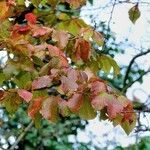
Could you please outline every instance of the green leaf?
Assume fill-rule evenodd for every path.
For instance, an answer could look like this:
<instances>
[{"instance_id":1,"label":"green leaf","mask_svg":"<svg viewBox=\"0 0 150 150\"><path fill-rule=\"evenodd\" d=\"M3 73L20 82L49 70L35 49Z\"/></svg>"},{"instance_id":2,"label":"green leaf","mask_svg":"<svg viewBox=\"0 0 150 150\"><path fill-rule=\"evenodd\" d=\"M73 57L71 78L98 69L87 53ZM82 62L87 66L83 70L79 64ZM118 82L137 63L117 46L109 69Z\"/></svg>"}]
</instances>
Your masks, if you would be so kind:
<instances>
[{"instance_id":1,"label":"green leaf","mask_svg":"<svg viewBox=\"0 0 150 150\"><path fill-rule=\"evenodd\" d=\"M4 99L3 102L3 104L7 111L11 114L15 113L22 102L22 100L16 92L11 92L7 93L7 94Z\"/></svg>"},{"instance_id":2,"label":"green leaf","mask_svg":"<svg viewBox=\"0 0 150 150\"><path fill-rule=\"evenodd\" d=\"M34 6L37 7L38 7L41 2L41 0L33 0L31 1Z\"/></svg>"},{"instance_id":3,"label":"green leaf","mask_svg":"<svg viewBox=\"0 0 150 150\"><path fill-rule=\"evenodd\" d=\"M4 80L5 82L5 75L2 73L0 73L0 87L3 83Z\"/></svg>"},{"instance_id":4,"label":"green leaf","mask_svg":"<svg viewBox=\"0 0 150 150\"><path fill-rule=\"evenodd\" d=\"M79 111L79 115L82 119L91 120L89 119L94 119L96 117L96 113L93 108L90 102L90 100L89 96L85 94L83 97L83 103Z\"/></svg>"},{"instance_id":5,"label":"green leaf","mask_svg":"<svg viewBox=\"0 0 150 150\"><path fill-rule=\"evenodd\" d=\"M30 89L32 81L32 77L30 73L25 71L21 71L15 78L14 81L19 88L26 89Z\"/></svg>"},{"instance_id":6,"label":"green leaf","mask_svg":"<svg viewBox=\"0 0 150 150\"><path fill-rule=\"evenodd\" d=\"M42 117L42 116L39 112L35 114L34 121L35 126L37 129L41 128L42 122L41 123Z\"/></svg>"},{"instance_id":7,"label":"green leaf","mask_svg":"<svg viewBox=\"0 0 150 150\"><path fill-rule=\"evenodd\" d=\"M141 15L140 11L138 7L138 5L136 5L134 6L130 9L128 13L129 13L129 18L132 22L134 25L135 23L140 16Z\"/></svg>"},{"instance_id":8,"label":"green leaf","mask_svg":"<svg viewBox=\"0 0 150 150\"><path fill-rule=\"evenodd\" d=\"M11 24L9 20L4 20L6 21L1 22L0 27L0 40L3 39L4 39L10 36L10 29L9 31Z\"/></svg>"},{"instance_id":9,"label":"green leaf","mask_svg":"<svg viewBox=\"0 0 150 150\"><path fill-rule=\"evenodd\" d=\"M116 62L115 61L115 60L110 57L109 57L105 55L100 55L100 58L98 58L99 62L100 60L102 64L102 69L105 73L109 73L111 69L112 66L113 68L114 75L118 75L120 73L120 69Z\"/></svg>"},{"instance_id":10,"label":"green leaf","mask_svg":"<svg viewBox=\"0 0 150 150\"><path fill-rule=\"evenodd\" d=\"M57 24L57 29L63 30L67 31L73 35L76 36L78 35L81 28L84 28L89 26L81 19L73 19L71 20L65 21Z\"/></svg>"}]
</instances>

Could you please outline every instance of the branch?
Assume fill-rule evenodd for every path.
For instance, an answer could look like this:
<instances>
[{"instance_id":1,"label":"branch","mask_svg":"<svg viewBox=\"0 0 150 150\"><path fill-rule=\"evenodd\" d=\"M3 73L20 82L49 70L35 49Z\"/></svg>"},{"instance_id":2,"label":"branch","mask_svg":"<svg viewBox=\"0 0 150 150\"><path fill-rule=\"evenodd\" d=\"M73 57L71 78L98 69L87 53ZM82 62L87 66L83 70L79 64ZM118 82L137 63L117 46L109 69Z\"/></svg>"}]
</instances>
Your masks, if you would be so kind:
<instances>
[{"instance_id":1,"label":"branch","mask_svg":"<svg viewBox=\"0 0 150 150\"><path fill-rule=\"evenodd\" d=\"M107 31L104 43L102 50L102 52L105 52L106 44L108 40L108 36L110 35L108 35L110 30L110 25L113 15L114 9L116 5L116 0L114 0L114 1L110 15L108 22L108 26L107 24L108 28L107 26Z\"/></svg>"},{"instance_id":2,"label":"branch","mask_svg":"<svg viewBox=\"0 0 150 150\"><path fill-rule=\"evenodd\" d=\"M129 74L131 70L131 68L136 58L137 59L139 57L140 57L149 53L150 53L150 49L149 49L145 52L143 52L138 54L134 56L130 62L125 75L123 83L123 87L127 86L126 85L126 82L128 78Z\"/></svg>"},{"instance_id":3,"label":"branch","mask_svg":"<svg viewBox=\"0 0 150 150\"><path fill-rule=\"evenodd\" d=\"M10 148L9 150L14 150L15 148L18 144L23 138L28 131L30 130L33 125L33 121L32 120L29 124L19 136L15 142Z\"/></svg>"},{"instance_id":4,"label":"branch","mask_svg":"<svg viewBox=\"0 0 150 150\"><path fill-rule=\"evenodd\" d=\"M147 71L143 73L135 80L129 83L130 84L125 84L122 90L122 93L126 93L127 89L130 87L136 82L142 79L142 77L150 72L150 70L147 70Z\"/></svg>"}]
</instances>

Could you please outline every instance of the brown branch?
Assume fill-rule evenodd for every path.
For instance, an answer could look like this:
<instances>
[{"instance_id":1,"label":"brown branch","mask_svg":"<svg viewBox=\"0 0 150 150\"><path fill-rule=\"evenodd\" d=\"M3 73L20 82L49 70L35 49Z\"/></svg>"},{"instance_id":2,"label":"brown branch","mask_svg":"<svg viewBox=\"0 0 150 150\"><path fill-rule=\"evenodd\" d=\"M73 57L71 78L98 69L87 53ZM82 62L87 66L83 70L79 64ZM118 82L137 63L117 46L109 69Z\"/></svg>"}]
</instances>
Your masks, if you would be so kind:
<instances>
[{"instance_id":1,"label":"brown branch","mask_svg":"<svg viewBox=\"0 0 150 150\"><path fill-rule=\"evenodd\" d=\"M18 144L23 138L28 131L30 130L33 125L34 122L32 120L29 124L19 136L15 142L10 148L9 150L14 150L15 148Z\"/></svg>"},{"instance_id":2,"label":"brown branch","mask_svg":"<svg viewBox=\"0 0 150 150\"><path fill-rule=\"evenodd\" d=\"M149 53L150 53L150 49L149 48L146 52L142 52L134 56L130 62L125 75L123 83L123 87L125 87L127 85L126 82L128 78L130 72L133 64L134 64L135 60L140 57ZM131 85L132 85L132 84L131 83Z\"/></svg>"}]
</instances>

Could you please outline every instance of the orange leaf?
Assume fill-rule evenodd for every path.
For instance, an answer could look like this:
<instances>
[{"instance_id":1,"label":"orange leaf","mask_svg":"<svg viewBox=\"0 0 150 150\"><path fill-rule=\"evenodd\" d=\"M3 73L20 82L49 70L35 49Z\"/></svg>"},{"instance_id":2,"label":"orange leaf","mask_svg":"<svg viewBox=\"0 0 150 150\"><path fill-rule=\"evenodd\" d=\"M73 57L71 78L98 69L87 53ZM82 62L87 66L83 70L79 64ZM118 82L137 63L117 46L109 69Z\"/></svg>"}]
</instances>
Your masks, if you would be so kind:
<instances>
[{"instance_id":1,"label":"orange leaf","mask_svg":"<svg viewBox=\"0 0 150 150\"><path fill-rule=\"evenodd\" d=\"M90 48L91 50L91 46L90 43L85 40L81 39L76 39L75 48L75 55L77 60L83 59L81 60L85 61L89 61L88 60L90 57L91 53Z\"/></svg>"},{"instance_id":2,"label":"orange leaf","mask_svg":"<svg viewBox=\"0 0 150 150\"><path fill-rule=\"evenodd\" d=\"M29 107L28 111L28 115L32 118L34 118L36 113L40 110L42 103L45 98L46 97L39 97L35 99L34 100Z\"/></svg>"}]
</instances>

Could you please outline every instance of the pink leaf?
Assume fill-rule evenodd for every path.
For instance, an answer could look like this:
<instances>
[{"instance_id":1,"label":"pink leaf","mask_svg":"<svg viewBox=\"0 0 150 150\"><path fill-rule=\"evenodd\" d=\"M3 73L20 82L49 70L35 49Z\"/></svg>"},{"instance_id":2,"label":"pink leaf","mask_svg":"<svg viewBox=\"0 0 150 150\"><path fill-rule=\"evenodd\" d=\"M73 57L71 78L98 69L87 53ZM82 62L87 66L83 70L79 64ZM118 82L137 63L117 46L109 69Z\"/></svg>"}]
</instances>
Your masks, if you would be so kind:
<instances>
[{"instance_id":1,"label":"pink leaf","mask_svg":"<svg viewBox=\"0 0 150 150\"><path fill-rule=\"evenodd\" d=\"M77 94L79 93L75 94L68 100L68 104L67 104L69 108L72 112L78 112L81 107L83 103L83 99L82 94Z\"/></svg>"},{"instance_id":2,"label":"pink leaf","mask_svg":"<svg viewBox=\"0 0 150 150\"><path fill-rule=\"evenodd\" d=\"M58 47L61 49L65 48L68 42L70 36L67 32L63 31L55 31L57 30L53 31L52 38L54 41L58 42Z\"/></svg>"},{"instance_id":3,"label":"pink leaf","mask_svg":"<svg viewBox=\"0 0 150 150\"><path fill-rule=\"evenodd\" d=\"M52 81L49 76L41 76L43 77L39 77L32 82L32 88L33 90L38 89L39 89L50 86L51 85L51 81Z\"/></svg>"},{"instance_id":4,"label":"pink leaf","mask_svg":"<svg viewBox=\"0 0 150 150\"><path fill-rule=\"evenodd\" d=\"M17 91L18 95L22 98L27 102L29 102L32 98L32 93L26 90L22 89Z\"/></svg>"},{"instance_id":5,"label":"pink leaf","mask_svg":"<svg viewBox=\"0 0 150 150\"><path fill-rule=\"evenodd\" d=\"M52 32L52 29L47 27L41 27L39 28L34 28L32 31L33 34L31 35L34 37L38 37L43 36Z\"/></svg>"}]
</instances>

